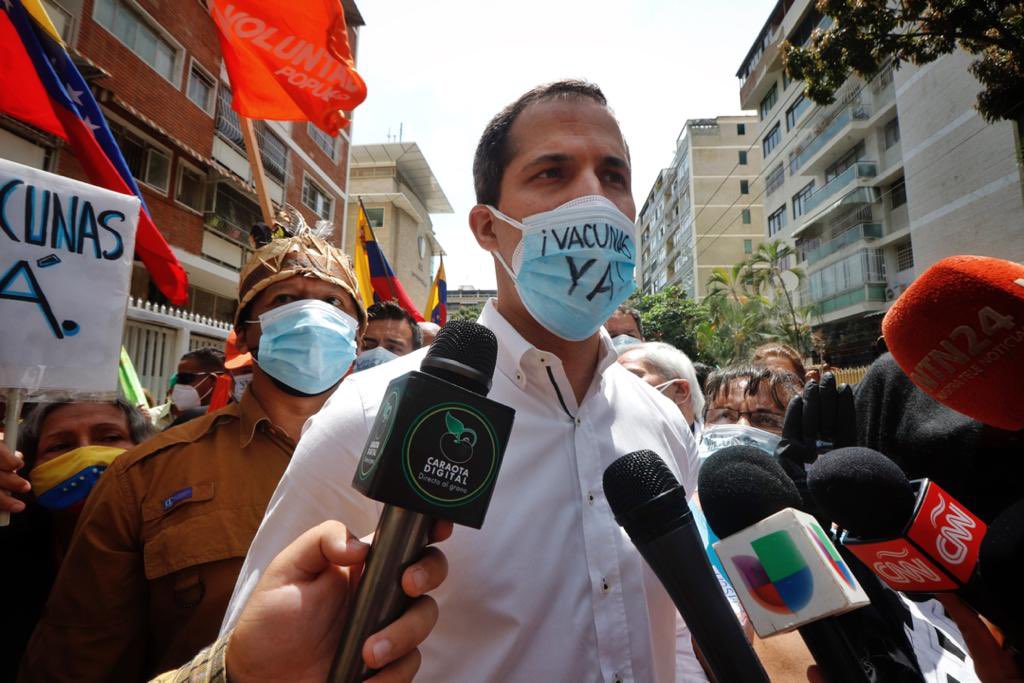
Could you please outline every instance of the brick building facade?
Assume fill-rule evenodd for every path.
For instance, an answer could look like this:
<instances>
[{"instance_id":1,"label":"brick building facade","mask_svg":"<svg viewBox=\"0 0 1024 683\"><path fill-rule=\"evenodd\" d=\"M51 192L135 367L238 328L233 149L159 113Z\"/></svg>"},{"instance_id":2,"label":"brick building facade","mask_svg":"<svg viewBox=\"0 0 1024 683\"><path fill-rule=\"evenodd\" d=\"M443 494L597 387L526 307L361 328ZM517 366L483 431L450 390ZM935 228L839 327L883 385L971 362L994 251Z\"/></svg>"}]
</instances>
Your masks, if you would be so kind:
<instances>
[{"instance_id":1,"label":"brick building facade","mask_svg":"<svg viewBox=\"0 0 1024 683\"><path fill-rule=\"evenodd\" d=\"M105 114L154 219L190 277L189 302L184 310L172 309L150 283L147 271L136 262L124 341L145 385L160 399L180 354L200 346L223 344L236 306L238 272L249 252L247 230L260 215L237 116L230 107L231 93L222 63L217 31L204 0L43 0ZM261 153L274 204L294 206L311 225L322 219L335 224L334 243L344 245L351 128L334 139L304 122L257 122ZM56 139L0 115L0 156L73 178L87 180L73 154ZM362 18L354 0L343 0L352 51L356 55Z\"/></svg>"}]
</instances>

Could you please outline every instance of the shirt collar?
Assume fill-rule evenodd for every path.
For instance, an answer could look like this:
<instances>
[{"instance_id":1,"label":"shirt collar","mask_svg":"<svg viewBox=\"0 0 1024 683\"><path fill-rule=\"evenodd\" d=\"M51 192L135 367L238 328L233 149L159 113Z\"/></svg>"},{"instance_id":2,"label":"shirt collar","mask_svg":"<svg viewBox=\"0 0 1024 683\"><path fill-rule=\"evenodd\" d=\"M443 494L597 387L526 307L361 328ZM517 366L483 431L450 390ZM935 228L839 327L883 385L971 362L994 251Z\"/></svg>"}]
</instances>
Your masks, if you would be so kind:
<instances>
[{"instance_id":1,"label":"shirt collar","mask_svg":"<svg viewBox=\"0 0 1024 683\"><path fill-rule=\"evenodd\" d=\"M486 303L478 319L478 323L490 329L495 335L498 341L497 369L521 388L525 387L527 374L523 367L524 358L532 352L541 354L541 351L531 344L498 312L495 303L497 299L491 298ZM617 362L618 354L607 331L602 326L599 331L600 346L596 374L601 375L611 366Z\"/></svg>"},{"instance_id":2,"label":"shirt collar","mask_svg":"<svg viewBox=\"0 0 1024 683\"><path fill-rule=\"evenodd\" d=\"M247 387L243 393L239 406L240 422L240 448L248 447L254 437L255 431L260 424L264 421L271 425L270 419L251 391L251 387Z\"/></svg>"}]
</instances>

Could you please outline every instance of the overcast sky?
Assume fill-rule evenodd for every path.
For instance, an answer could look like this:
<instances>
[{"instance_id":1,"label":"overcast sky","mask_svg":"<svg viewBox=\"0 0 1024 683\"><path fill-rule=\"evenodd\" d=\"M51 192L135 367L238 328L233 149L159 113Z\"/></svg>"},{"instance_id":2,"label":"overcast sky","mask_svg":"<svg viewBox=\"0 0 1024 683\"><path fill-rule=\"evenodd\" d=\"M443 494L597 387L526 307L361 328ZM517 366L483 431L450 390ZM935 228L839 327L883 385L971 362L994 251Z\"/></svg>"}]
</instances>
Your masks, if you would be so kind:
<instances>
[{"instance_id":1,"label":"overcast sky","mask_svg":"<svg viewBox=\"0 0 1024 683\"><path fill-rule=\"evenodd\" d=\"M566 77L584 78L600 85L620 120L633 160L633 190L638 212L659 170L670 163L677 135L686 119L739 113L739 86L735 73L774 4L774 0L520 0L513 2L482 0L358 0L366 24L359 35L358 68L368 85L368 99L356 110L353 128L354 144L385 142L403 127L403 141L417 141L455 211L452 215L432 215L435 231L447 254L445 263L449 290L464 285L486 288L494 287L493 261L479 249L468 230L467 215L473 205L472 156L481 131L494 114L532 86Z\"/></svg>"}]
</instances>

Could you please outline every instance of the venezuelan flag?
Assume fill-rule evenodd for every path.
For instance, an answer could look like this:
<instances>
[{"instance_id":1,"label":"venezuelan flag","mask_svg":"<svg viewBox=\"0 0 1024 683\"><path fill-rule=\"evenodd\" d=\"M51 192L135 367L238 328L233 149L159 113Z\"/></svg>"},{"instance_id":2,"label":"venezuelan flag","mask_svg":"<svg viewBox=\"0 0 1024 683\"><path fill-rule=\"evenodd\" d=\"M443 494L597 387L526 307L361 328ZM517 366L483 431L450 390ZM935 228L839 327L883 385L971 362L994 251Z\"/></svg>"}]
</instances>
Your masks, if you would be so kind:
<instances>
[{"instance_id":1,"label":"venezuelan flag","mask_svg":"<svg viewBox=\"0 0 1024 683\"><path fill-rule=\"evenodd\" d=\"M434 282L429 295L427 304L424 310L429 317L430 321L442 327L446 322L447 315L446 308L446 278L443 261L443 257L441 257L438 270L435 277Z\"/></svg>"},{"instance_id":2,"label":"venezuelan flag","mask_svg":"<svg viewBox=\"0 0 1024 683\"><path fill-rule=\"evenodd\" d=\"M64 44L38 0L0 0L0 111L58 137L67 142L92 183L113 191L143 197L87 84L65 50ZM136 253L149 271L154 283L173 304L180 305L187 301L187 276L153 221L143 198L136 236Z\"/></svg>"},{"instance_id":3,"label":"venezuelan flag","mask_svg":"<svg viewBox=\"0 0 1024 683\"><path fill-rule=\"evenodd\" d=\"M377 243L365 212L365 208L360 199L357 222L358 228L355 250L355 269L360 292L364 305L368 307L374 303L381 301L395 301L417 321L425 321L422 315L414 306Z\"/></svg>"}]
</instances>

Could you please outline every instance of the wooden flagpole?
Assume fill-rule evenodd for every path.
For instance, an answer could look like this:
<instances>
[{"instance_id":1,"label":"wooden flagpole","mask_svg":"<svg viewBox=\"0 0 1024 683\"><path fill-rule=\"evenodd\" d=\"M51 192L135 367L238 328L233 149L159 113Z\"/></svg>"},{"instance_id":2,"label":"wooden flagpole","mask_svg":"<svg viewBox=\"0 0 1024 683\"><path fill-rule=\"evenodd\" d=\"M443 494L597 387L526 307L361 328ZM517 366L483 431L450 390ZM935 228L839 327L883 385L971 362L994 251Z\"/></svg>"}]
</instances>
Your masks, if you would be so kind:
<instances>
[{"instance_id":1,"label":"wooden flagpole","mask_svg":"<svg viewBox=\"0 0 1024 683\"><path fill-rule=\"evenodd\" d=\"M274 231L274 215L273 204L267 191L267 183L260 153L258 140L252 119L238 115L239 120L242 131L249 162L255 183L258 201L263 219L270 229Z\"/></svg>"}]
</instances>

